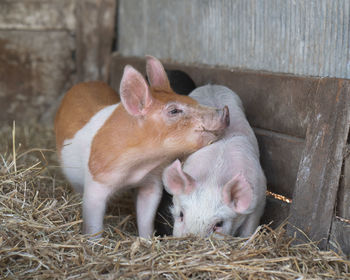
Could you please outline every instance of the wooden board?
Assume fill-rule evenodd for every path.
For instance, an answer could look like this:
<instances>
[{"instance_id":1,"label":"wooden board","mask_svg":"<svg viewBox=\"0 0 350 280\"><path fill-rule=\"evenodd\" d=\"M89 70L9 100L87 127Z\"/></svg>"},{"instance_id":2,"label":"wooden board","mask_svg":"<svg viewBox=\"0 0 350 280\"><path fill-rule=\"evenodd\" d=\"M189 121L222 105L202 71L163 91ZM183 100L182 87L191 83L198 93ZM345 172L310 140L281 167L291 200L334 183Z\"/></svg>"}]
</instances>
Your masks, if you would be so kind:
<instances>
[{"instance_id":1,"label":"wooden board","mask_svg":"<svg viewBox=\"0 0 350 280\"><path fill-rule=\"evenodd\" d=\"M333 218L331 234L330 235L330 248L334 250L344 254L348 258L350 258L350 224L342 221L339 219L335 217L336 218Z\"/></svg>"},{"instance_id":2,"label":"wooden board","mask_svg":"<svg viewBox=\"0 0 350 280\"><path fill-rule=\"evenodd\" d=\"M268 190L287 197L288 198L292 198L298 171L299 163L304 146L304 140L302 139L273 132L261 129L253 129L256 135L259 143L261 166L262 164L268 183Z\"/></svg>"},{"instance_id":3,"label":"wooden board","mask_svg":"<svg viewBox=\"0 0 350 280\"><path fill-rule=\"evenodd\" d=\"M27 30L31 31L35 30L38 31L59 30L74 31L76 23L74 14L75 10L75 1L67 0L0 0L0 29L15 30Z\"/></svg>"},{"instance_id":4,"label":"wooden board","mask_svg":"<svg viewBox=\"0 0 350 280\"><path fill-rule=\"evenodd\" d=\"M60 97L77 81L94 80L98 79L108 81L109 57L112 50L112 42L115 35L114 33L116 6L116 0L30 0L26 1L18 0L5 0L0 2L0 122L8 123L14 120L21 121L31 118L38 119L52 123L54 114L60 101Z\"/></svg>"},{"instance_id":5,"label":"wooden board","mask_svg":"<svg viewBox=\"0 0 350 280\"><path fill-rule=\"evenodd\" d=\"M114 37L114 31L116 7L116 0L103 0L99 1L91 0L81 0L76 2L77 4L77 25L76 34L77 38L76 42L77 74L78 81L100 80L107 81L109 74L109 63L112 50L112 45Z\"/></svg>"},{"instance_id":6,"label":"wooden board","mask_svg":"<svg viewBox=\"0 0 350 280\"><path fill-rule=\"evenodd\" d=\"M32 32L12 30L4 31L0 31L0 122L8 121L12 123L12 120L23 121L33 118L37 118L47 112L51 105L59 99L60 95L72 85L72 74L75 68L72 54L74 47L74 39L67 31L45 32ZM65 44L59 44L56 42L65 42Z\"/></svg>"},{"instance_id":7,"label":"wooden board","mask_svg":"<svg viewBox=\"0 0 350 280\"><path fill-rule=\"evenodd\" d=\"M299 238L305 241L304 233L311 239L319 242L320 248L326 248L333 218L341 171L343 160L343 154L349 130L350 120L350 80L328 79L320 79L316 91L313 92L313 101L314 105L308 126L304 151L303 151L299 168L297 181L293 196L293 202L290 212L290 222L300 230L296 230L292 225L289 228L290 235L296 233ZM300 234L301 230L304 234Z\"/></svg>"},{"instance_id":8,"label":"wooden board","mask_svg":"<svg viewBox=\"0 0 350 280\"><path fill-rule=\"evenodd\" d=\"M150 54L162 59L172 59L180 63L219 65L244 69L266 70L283 73L292 73L302 76L318 76L350 78L349 58L350 38L350 1L342 0L279 0L213 0L209 1L191 0L157 0L119 0L119 23L118 27L119 45L119 51L125 56L142 56Z\"/></svg>"}]
</instances>

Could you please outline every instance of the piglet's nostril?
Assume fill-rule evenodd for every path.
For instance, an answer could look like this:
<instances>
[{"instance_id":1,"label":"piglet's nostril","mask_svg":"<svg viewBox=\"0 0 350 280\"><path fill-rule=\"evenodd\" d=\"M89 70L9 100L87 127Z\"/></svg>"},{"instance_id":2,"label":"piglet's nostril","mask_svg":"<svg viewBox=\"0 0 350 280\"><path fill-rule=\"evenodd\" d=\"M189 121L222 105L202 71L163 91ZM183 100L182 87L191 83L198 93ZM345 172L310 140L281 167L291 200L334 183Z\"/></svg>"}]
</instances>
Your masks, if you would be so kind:
<instances>
[{"instance_id":1,"label":"piglet's nostril","mask_svg":"<svg viewBox=\"0 0 350 280\"><path fill-rule=\"evenodd\" d=\"M230 124L230 119L228 106L226 106L221 110L223 111L221 119L224 124L228 127Z\"/></svg>"}]
</instances>

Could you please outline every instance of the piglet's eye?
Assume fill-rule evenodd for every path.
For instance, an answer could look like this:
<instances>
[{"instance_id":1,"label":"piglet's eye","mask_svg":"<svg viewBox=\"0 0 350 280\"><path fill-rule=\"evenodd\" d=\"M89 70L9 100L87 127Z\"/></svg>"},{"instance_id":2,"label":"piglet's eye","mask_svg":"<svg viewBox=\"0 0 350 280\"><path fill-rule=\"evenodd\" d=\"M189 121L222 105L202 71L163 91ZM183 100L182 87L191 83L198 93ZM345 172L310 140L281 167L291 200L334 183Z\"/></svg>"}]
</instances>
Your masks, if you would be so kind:
<instances>
[{"instance_id":1,"label":"piglet's eye","mask_svg":"<svg viewBox=\"0 0 350 280\"><path fill-rule=\"evenodd\" d=\"M213 229L213 231L216 231L223 226L223 221L220 221L216 223Z\"/></svg>"},{"instance_id":2,"label":"piglet's eye","mask_svg":"<svg viewBox=\"0 0 350 280\"><path fill-rule=\"evenodd\" d=\"M175 115L183 112L181 109L175 108L169 111L170 116L171 115Z\"/></svg>"},{"instance_id":3,"label":"piglet's eye","mask_svg":"<svg viewBox=\"0 0 350 280\"><path fill-rule=\"evenodd\" d=\"M223 221L220 221L216 223L215 226L216 227L222 227L223 225Z\"/></svg>"}]
</instances>

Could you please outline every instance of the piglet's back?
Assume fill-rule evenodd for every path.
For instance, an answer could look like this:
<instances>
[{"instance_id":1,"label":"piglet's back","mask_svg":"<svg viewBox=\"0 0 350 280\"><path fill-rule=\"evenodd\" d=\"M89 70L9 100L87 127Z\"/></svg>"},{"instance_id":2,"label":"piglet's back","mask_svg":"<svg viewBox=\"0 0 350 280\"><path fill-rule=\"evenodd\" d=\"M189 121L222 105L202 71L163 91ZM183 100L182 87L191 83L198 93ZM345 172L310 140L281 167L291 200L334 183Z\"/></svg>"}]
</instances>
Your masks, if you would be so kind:
<instances>
[{"instance_id":1,"label":"piglet's back","mask_svg":"<svg viewBox=\"0 0 350 280\"><path fill-rule=\"evenodd\" d=\"M200 104L219 108L227 105L229 109L230 113L230 123L229 127L225 131L224 139L229 139L234 136L243 135L247 137L251 144L254 148L255 152L259 155L258 144L254 133L246 118L241 100L237 94L228 88L224 86L218 85L207 85L200 87L196 88L189 96L194 99L198 101Z\"/></svg>"},{"instance_id":2,"label":"piglet's back","mask_svg":"<svg viewBox=\"0 0 350 280\"><path fill-rule=\"evenodd\" d=\"M55 129L57 149L60 153L64 140L73 138L76 132L82 128L98 111L107 106L120 102L120 99L116 91L103 82L96 81L92 82L86 82L73 86L64 97L56 115L55 122Z\"/></svg>"}]
</instances>

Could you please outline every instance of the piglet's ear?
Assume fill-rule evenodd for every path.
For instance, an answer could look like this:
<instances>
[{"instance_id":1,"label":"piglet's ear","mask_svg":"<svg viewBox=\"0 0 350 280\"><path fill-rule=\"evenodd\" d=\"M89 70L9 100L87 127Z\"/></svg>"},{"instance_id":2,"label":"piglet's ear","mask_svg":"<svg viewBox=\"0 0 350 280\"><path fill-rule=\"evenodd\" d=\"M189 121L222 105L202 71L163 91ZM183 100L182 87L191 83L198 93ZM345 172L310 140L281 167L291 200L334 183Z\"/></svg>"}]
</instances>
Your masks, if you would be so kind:
<instances>
[{"instance_id":1,"label":"piglet's ear","mask_svg":"<svg viewBox=\"0 0 350 280\"><path fill-rule=\"evenodd\" d=\"M166 73L163 66L159 60L152 56L146 56L146 61L147 59L146 66L146 70L147 74L150 84L152 87L161 88L166 90L170 90L171 89L169 81Z\"/></svg>"},{"instance_id":2,"label":"piglet's ear","mask_svg":"<svg viewBox=\"0 0 350 280\"><path fill-rule=\"evenodd\" d=\"M189 175L182 170L182 167L180 162L178 159L175 161L163 171L163 183L167 192L173 195L188 194L189 194L194 190L195 186L195 180Z\"/></svg>"},{"instance_id":3,"label":"piglet's ear","mask_svg":"<svg viewBox=\"0 0 350 280\"><path fill-rule=\"evenodd\" d=\"M227 183L225 185L222 190L222 195L224 203L230 207L233 210L238 213L244 213L249 207L252 201L253 192L251 186L246 179L243 174L240 173L237 175Z\"/></svg>"},{"instance_id":4,"label":"piglet's ear","mask_svg":"<svg viewBox=\"0 0 350 280\"><path fill-rule=\"evenodd\" d=\"M141 74L130 65L125 66L123 75L120 86L120 95L122 104L130 115L141 116L146 114L153 100L148 86L145 80Z\"/></svg>"}]
</instances>

